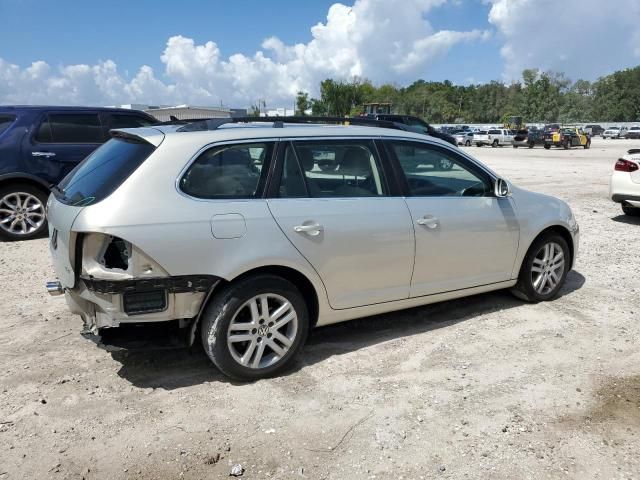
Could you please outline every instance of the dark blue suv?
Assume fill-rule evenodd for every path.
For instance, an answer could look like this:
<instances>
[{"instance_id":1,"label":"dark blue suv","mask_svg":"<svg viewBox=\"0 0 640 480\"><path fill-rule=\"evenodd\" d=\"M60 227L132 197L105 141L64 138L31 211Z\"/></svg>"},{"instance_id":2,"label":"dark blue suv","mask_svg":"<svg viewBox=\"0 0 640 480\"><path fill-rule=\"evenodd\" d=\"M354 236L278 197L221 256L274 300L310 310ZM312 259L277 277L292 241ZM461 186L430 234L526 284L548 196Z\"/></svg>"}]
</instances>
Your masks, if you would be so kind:
<instances>
[{"instance_id":1,"label":"dark blue suv","mask_svg":"<svg viewBox=\"0 0 640 480\"><path fill-rule=\"evenodd\" d=\"M0 106L0 239L7 240L29 239L39 236L46 231L45 205L51 187L56 184L81 161L109 138L108 131L114 128L131 128L147 126L158 122L155 118L141 111L121 109L80 107L26 106Z\"/></svg>"}]
</instances>

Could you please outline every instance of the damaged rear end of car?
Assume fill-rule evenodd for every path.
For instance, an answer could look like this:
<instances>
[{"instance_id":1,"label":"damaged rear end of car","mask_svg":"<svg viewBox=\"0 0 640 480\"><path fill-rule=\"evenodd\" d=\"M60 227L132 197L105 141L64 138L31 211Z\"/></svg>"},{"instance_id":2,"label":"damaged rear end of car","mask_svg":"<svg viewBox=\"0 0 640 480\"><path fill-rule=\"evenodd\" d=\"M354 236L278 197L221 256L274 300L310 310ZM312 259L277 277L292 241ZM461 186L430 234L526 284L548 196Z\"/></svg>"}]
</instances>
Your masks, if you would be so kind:
<instances>
[{"instance_id":1,"label":"damaged rear end of car","mask_svg":"<svg viewBox=\"0 0 640 480\"><path fill-rule=\"evenodd\" d=\"M53 295L64 293L70 311L83 317L85 333L97 333L100 328L116 327L123 323L155 322L180 319L186 322L198 315L206 296L216 281L215 277L207 275L171 275L163 266L114 228L114 216L123 210L138 208L136 203L124 203L119 199L110 196L133 176L145 174L137 169L151 159L164 138L163 132L154 128L113 131L111 140L97 150L80 164L54 188L47 205L51 255L58 280L46 283L48 292ZM109 197L107 208L102 202Z\"/></svg>"}]
</instances>

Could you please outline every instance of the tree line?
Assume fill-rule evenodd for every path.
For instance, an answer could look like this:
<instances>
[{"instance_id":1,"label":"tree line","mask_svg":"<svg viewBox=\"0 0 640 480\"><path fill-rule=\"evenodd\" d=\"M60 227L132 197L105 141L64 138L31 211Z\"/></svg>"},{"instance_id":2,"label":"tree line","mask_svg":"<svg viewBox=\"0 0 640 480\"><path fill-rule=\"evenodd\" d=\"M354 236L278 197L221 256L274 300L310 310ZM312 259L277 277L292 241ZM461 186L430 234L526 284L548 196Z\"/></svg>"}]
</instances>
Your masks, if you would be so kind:
<instances>
[{"instance_id":1,"label":"tree line","mask_svg":"<svg viewBox=\"0 0 640 480\"><path fill-rule=\"evenodd\" d=\"M320 98L310 98L307 92L298 92L296 100L296 113L302 115L310 109L313 115L343 116L360 114L364 103L380 102L393 104L393 113L419 116L431 123L495 123L504 121L508 115L521 115L527 123L570 122L625 122L640 121L640 66L634 68L618 71L592 82L585 80L570 81L563 73L545 72L534 69L523 70L521 81L507 85L498 81L466 86L455 85L449 81L435 82L419 80L406 87L401 87L391 84L375 86L368 80L354 79L348 82L329 79L320 82Z\"/></svg>"}]
</instances>

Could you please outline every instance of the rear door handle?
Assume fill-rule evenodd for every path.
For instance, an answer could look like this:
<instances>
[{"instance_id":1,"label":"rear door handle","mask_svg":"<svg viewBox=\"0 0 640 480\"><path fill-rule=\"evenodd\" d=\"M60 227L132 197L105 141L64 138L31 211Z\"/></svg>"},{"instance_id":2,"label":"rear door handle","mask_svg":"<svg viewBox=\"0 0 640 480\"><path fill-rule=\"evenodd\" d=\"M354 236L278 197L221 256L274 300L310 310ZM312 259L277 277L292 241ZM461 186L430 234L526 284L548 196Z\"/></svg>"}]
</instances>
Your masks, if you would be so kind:
<instances>
[{"instance_id":1,"label":"rear door handle","mask_svg":"<svg viewBox=\"0 0 640 480\"><path fill-rule=\"evenodd\" d=\"M56 156L56 154L52 152L47 152L36 151L32 152L32 154L33 157L47 157L47 158Z\"/></svg>"},{"instance_id":2,"label":"rear door handle","mask_svg":"<svg viewBox=\"0 0 640 480\"><path fill-rule=\"evenodd\" d=\"M417 225L425 226L428 228L433 229L437 228L439 224L439 219L435 217L429 215L426 215L422 218L420 218L416 220Z\"/></svg>"},{"instance_id":3,"label":"rear door handle","mask_svg":"<svg viewBox=\"0 0 640 480\"><path fill-rule=\"evenodd\" d=\"M322 225L315 223L310 224L306 224L300 225L294 227L294 231L298 233L303 233L307 234L311 236L316 236L325 229Z\"/></svg>"}]
</instances>

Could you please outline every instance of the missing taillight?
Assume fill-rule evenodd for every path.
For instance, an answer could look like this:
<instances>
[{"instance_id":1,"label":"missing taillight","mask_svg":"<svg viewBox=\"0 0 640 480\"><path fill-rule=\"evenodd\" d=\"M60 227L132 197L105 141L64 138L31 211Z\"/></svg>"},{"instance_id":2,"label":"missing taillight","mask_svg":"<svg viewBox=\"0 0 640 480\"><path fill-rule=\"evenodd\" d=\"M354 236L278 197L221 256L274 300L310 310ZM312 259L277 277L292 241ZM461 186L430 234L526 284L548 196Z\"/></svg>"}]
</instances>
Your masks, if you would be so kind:
<instances>
[{"instance_id":1,"label":"missing taillight","mask_svg":"<svg viewBox=\"0 0 640 480\"><path fill-rule=\"evenodd\" d=\"M108 244L103 256L103 263L106 268L111 268L116 269L127 270L129 265L130 252L126 242L118 237L112 237L111 241Z\"/></svg>"},{"instance_id":2,"label":"missing taillight","mask_svg":"<svg viewBox=\"0 0 640 480\"><path fill-rule=\"evenodd\" d=\"M633 172L638 170L639 168L638 164L634 162L627 160L623 159L620 159L616 162L615 166L615 170L617 171L628 172Z\"/></svg>"}]
</instances>

